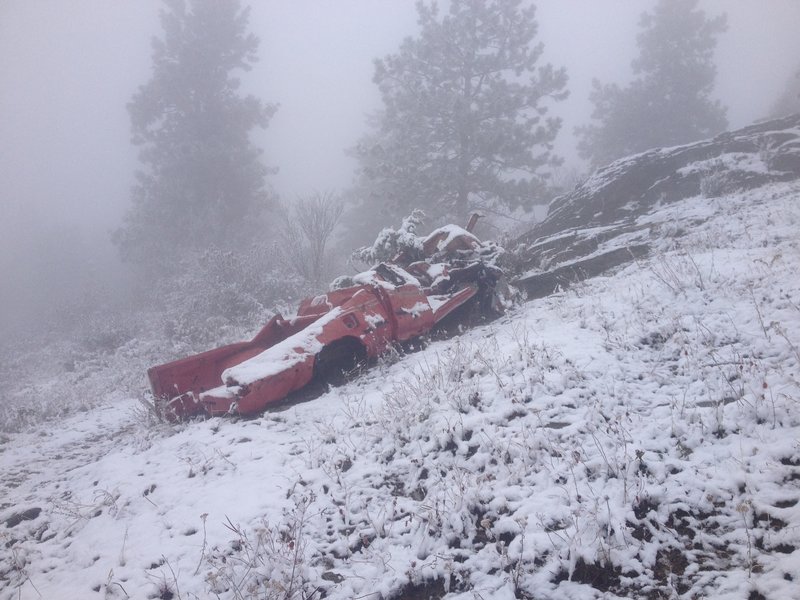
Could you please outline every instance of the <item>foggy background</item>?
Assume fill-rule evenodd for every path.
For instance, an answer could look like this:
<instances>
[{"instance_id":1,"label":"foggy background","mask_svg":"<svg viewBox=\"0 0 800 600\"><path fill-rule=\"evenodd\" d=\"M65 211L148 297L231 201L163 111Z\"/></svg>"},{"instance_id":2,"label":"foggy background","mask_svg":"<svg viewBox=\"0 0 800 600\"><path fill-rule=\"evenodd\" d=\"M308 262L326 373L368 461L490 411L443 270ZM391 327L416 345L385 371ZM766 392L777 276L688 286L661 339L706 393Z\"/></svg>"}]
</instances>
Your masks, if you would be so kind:
<instances>
[{"instance_id":1,"label":"foggy background","mask_svg":"<svg viewBox=\"0 0 800 600\"><path fill-rule=\"evenodd\" d=\"M101 299L103 290L124 288L124 279L114 279L119 265L108 235L118 225L127 207L137 159L131 140L126 105L136 89L150 77L151 37L161 34L157 0L0 0L0 207L0 331L36 318L42 309L86 293ZM355 162L344 154L365 130L365 115L379 107L379 94L372 82L373 59L395 51L404 37L417 33L415 5L410 1L336 0L254 1L248 30L260 37L260 63L242 78L244 90L281 106L266 130L257 133L266 163L280 169L269 181L284 201L317 190L342 190L350 184ZM547 61L568 69L570 97L553 109L564 121L556 149L566 159L565 168L584 168L574 149L573 128L588 121L591 109L588 97L592 79L624 83L630 78L639 16L655 2L638 0L538 0L537 18ZM727 12L729 30L719 38L717 96L727 107L731 129L765 118L800 61L800 3L795 0L702 0L702 7L711 15Z\"/></svg>"}]
</instances>

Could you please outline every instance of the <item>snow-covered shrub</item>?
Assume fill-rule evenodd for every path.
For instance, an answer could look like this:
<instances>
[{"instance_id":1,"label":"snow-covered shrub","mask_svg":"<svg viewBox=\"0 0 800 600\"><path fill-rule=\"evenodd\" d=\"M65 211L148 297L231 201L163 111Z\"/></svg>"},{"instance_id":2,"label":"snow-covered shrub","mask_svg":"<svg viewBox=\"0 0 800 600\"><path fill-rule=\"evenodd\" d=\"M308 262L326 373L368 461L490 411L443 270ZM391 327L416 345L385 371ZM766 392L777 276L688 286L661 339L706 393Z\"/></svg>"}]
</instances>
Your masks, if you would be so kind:
<instances>
[{"instance_id":1,"label":"snow-covered shrub","mask_svg":"<svg viewBox=\"0 0 800 600\"><path fill-rule=\"evenodd\" d=\"M179 277L163 282L158 291L159 301L163 308L163 332L169 339L191 344L199 347L235 339L265 323L272 314L272 308L282 301L293 301L306 294L299 277L277 270L274 264L272 250L266 245L253 245L247 252L237 253L213 247L184 259Z\"/></svg>"},{"instance_id":2,"label":"snow-covered shrub","mask_svg":"<svg viewBox=\"0 0 800 600\"><path fill-rule=\"evenodd\" d=\"M79 332L79 337L82 348L89 354L96 354L113 352L123 345L136 337L140 324L136 317L118 310L91 313L82 320Z\"/></svg>"},{"instance_id":3,"label":"snow-covered shrub","mask_svg":"<svg viewBox=\"0 0 800 600\"><path fill-rule=\"evenodd\" d=\"M768 169L772 169L774 161L779 152L780 143L769 137L765 136L759 140L757 144L758 150L758 155L760 159Z\"/></svg>"},{"instance_id":4,"label":"snow-covered shrub","mask_svg":"<svg viewBox=\"0 0 800 600\"><path fill-rule=\"evenodd\" d=\"M315 597L315 587L309 582L308 545L308 510L314 501L313 495L295 498L295 506L284 512L284 519L275 525L264 519L251 531L246 531L240 526L227 521L226 527L234 536L227 548L214 547L207 560L211 568L207 571L206 580L213 593L238 600L297 600Z\"/></svg>"},{"instance_id":5,"label":"snow-covered shrub","mask_svg":"<svg viewBox=\"0 0 800 600\"><path fill-rule=\"evenodd\" d=\"M419 209L414 209L410 215L404 218L401 225L397 230L386 228L380 232L372 246L363 247L353 252L352 259L370 265L380 262L390 260L400 252L404 252L412 260L420 258L422 254L422 238L417 235L418 228L424 223L425 213Z\"/></svg>"},{"instance_id":6,"label":"snow-covered shrub","mask_svg":"<svg viewBox=\"0 0 800 600\"><path fill-rule=\"evenodd\" d=\"M730 174L729 170L725 168L721 161L718 161L713 168L704 174L700 180L700 191L704 198L716 198L735 191L736 185Z\"/></svg>"},{"instance_id":7,"label":"snow-covered shrub","mask_svg":"<svg viewBox=\"0 0 800 600\"><path fill-rule=\"evenodd\" d=\"M713 272L705 274L692 255L687 252L670 256L662 255L654 258L650 264L650 271L658 282L666 287L674 294L684 294L689 290L704 290L707 284L706 280Z\"/></svg>"}]
</instances>

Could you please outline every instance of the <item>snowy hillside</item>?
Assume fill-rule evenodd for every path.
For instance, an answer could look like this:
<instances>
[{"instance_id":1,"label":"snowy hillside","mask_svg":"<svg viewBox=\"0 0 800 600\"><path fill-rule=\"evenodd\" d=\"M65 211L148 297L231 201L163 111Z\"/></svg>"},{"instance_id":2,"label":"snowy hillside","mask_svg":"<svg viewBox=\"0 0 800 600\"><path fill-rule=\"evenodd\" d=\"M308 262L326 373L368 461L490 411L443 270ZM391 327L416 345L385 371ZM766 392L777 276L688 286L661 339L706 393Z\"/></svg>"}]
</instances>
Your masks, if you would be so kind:
<instances>
[{"instance_id":1,"label":"snowy hillside","mask_svg":"<svg viewBox=\"0 0 800 600\"><path fill-rule=\"evenodd\" d=\"M172 427L154 422L134 398L0 439L0 598L90 599L95 598L356 598L539 599L640 598L797 599L800 589L800 181L775 183L717 198L691 197L639 216L636 223L650 226L650 256L554 295L525 303L502 319L376 367L355 382L249 420L214 419Z\"/></svg>"}]
</instances>

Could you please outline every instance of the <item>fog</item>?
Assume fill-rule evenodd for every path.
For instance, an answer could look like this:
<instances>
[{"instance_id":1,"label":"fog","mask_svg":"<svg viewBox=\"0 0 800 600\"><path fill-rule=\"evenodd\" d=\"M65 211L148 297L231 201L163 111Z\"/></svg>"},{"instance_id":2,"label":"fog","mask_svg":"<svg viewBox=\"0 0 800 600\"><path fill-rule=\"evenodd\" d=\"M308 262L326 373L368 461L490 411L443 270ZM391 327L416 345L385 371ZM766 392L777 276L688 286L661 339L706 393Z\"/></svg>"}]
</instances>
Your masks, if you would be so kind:
<instances>
[{"instance_id":1,"label":"fog","mask_svg":"<svg viewBox=\"0 0 800 600\"><path fill-rule=\"evenodd\" d=\"M42 307L69 300L71 295L122 284L108 277L117 264L107 233L118 225L129 201L129 191L138 161L130 140L126 102L150 74L150 37L160 34L157 0L5 0L0 3L0 163L2 219L0 225L0 329L37 315ZM256 134L268 164L280 169L270 182L281 198L290 199L316 190L343 189L351 182L354 164L344 153L364 130L365 116L379 107L379 97L371 80L373 59L394 51L405 36L416 34L416 11L411 1L337 0L255 1L249 29L261 38L259 65L242 78L245 89L281 106L267 130ZM568 165L583 168L574 151L573 127L585 123L591 114L588 96L592 78L623 83L629 78L639 15L654 3L640 0L538 0L538 18L547 60L568 69L571 96L556 109L565 122L557 147ZM739 127L765 117L800 60L800 3L795 0L702 0L709 14L728 13L729 30L719 41L717 97L727 106L730 127Z\"/></svg>"}]
</instances>

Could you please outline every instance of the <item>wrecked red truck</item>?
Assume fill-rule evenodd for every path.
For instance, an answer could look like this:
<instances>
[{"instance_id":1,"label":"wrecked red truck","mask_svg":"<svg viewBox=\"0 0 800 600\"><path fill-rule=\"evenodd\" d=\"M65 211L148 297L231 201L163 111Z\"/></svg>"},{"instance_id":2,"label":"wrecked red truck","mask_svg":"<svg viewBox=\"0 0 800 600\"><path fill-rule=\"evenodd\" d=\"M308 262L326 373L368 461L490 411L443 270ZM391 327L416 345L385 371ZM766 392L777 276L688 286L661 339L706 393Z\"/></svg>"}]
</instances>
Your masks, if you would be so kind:
<instances>
[{"instance_id":1,"label":"wrecked red truck","mask_svg":"<svg viewBox=\"0 0 800 600\"><path fill-rule=\"evenodd\" d=\"M452 225L436 230L421 242L422 260L411 261L401 256L348 279L347 286L303 301L294 317L274 316L251 341L231 344L148 369L148 374L157 412L170 421L198 416L253 415L309 384L314 379L332 382L360 364L380 355L392 346L424 335L457 309L471 302L477 303L483 312L499 312L503 301L496 291L503 274L494 263L501 249L493 244L482 243L467 230Z\"/></svg>"}]
</instances>

